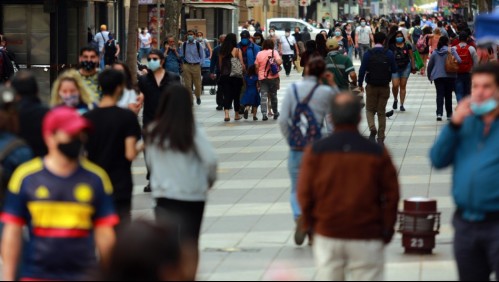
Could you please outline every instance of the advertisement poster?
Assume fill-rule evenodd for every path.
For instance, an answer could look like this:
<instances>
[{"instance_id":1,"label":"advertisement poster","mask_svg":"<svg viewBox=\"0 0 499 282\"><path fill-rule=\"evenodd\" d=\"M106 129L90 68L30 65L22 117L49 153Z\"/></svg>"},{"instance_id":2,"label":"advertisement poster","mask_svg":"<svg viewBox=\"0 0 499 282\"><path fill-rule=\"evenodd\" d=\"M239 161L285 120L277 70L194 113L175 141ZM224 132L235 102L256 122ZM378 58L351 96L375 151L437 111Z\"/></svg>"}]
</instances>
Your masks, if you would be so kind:
<instances>
[{"instance_id":1,"label":"advertisement poster","mask_svg":"<svg viewBox=\"0 0 499 282\"><path fill-rule=\"evenodd\" d=\"M149 6L148 9L148 24L149 32L152 36L153 37L152 42L153 48L158 48L158 31L161 32L163 31L165 12L165 8L163 7L160 8L160 17L158 20L158 13L157 6Z\"/></svg>"}]
</instances>

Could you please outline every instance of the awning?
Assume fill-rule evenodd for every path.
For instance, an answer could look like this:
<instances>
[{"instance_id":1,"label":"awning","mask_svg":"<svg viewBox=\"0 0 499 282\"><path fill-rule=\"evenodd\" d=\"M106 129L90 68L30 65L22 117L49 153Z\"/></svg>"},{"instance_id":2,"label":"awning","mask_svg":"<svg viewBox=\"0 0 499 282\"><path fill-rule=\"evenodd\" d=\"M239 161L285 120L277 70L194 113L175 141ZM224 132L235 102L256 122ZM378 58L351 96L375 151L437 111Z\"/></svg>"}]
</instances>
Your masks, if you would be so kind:
<instances>
[{"instance_id":1,"label":"awning","mask_svg":"<svg viewBox=\"0 0 499 282\"><path fill-rule=\"evenodd\" d=\"M226 4L214 4L209 3L205 4L185 4L188 6L192 8L207 9L219 9L236 10L237 8L237 7L232 5Z\"/></svg>"}]
</instances>

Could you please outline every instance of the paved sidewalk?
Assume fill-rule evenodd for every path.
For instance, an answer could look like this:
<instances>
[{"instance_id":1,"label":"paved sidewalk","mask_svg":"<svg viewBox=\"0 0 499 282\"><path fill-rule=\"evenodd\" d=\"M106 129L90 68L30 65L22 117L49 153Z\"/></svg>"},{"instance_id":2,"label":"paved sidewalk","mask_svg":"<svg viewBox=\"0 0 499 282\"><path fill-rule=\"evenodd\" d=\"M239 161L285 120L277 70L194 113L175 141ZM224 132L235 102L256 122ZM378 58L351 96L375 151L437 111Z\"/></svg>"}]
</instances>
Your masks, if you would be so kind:
<instances>
[{"instance_id":1,"label":"paved sidewalk","mask_svg":"<svg viewBox=\"0 0 499 282\"><path fill-rule=\"evenodd\" d=\"M208 132L211 142L217 149L220 162L219 180L210 194L204 221L201 242L202 252L199 275L200 280L310 280L314 278L315 270L310 246L296 247L293 241L294 224L289 203L290 182L287 170L288 148L280 133L277 123L273 120L253 122L252 120L223 123L223 112L215 111L215 97L204 94L202 106L196 108L196 116ZM404 255L399 234L387 249L387 259L386 275L388 280L456 280L457 276L452 256L452 229L449 224L454 205L450 197L450 184L451 170L437 171L429 166L428 152L444 122L436 123L435 88L422 76L412 76L409 81L406 113L398 113L389 121L386 143L399 170L403 198L415 196L427 196L438 200L439 209L443 212L441 234L437 238L437 248L432 256ZM134 213L136 217L152 217L152 199L141 192L145 183L145 168L142 159L134 163L135 187ZM283 78L279 97L282 101L285 88L302 77L295 73L289 78ZM367 126L364 121L362 128L367 136ZM388 106L394 101L392 97Z\"/></svg>"}]
</instances>

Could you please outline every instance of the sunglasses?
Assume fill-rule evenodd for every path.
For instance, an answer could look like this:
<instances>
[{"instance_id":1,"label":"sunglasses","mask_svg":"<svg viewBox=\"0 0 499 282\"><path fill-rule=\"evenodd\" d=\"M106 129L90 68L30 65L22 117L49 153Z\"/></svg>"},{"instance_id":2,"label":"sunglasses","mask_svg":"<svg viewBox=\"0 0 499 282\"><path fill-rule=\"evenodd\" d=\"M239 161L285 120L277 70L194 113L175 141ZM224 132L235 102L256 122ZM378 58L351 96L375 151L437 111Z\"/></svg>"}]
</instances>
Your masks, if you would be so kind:
<instances>
[{"instance_id":1,"label":"sunglasses","mask_svg":"<svg viewBox=\"0 0 499 282\"><path fill-rule=\"evenodd\" d=\"M151 60L153 61L157 61L160 59L158 58L147 58L147 61L150 62Z\"/></svg>"}]
</instances>

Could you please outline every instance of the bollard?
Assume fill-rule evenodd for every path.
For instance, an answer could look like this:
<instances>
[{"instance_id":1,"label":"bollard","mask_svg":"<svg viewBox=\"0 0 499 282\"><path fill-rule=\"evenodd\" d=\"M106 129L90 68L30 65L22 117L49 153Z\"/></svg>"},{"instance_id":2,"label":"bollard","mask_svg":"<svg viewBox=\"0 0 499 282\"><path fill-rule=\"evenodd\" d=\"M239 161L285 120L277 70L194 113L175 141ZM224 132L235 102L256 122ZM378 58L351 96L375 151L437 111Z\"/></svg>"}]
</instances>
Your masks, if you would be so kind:
<instances>
[{"instance_id":1,"label":"bollard","mask_svg":"<svg viewBox=\"0 0 499 282\"><path fill-rule=\"evenodd\" d=\"M398 232L402 234L402 245L405 249L405 254L432 254L432 251L435 247L435 238L438 233L439 235L440 223L440 212L437 211L437 201L427 198L417 197L404 200L404 209L398 213L399 219L399 227Z\"/></svg>"}]
</instances>

